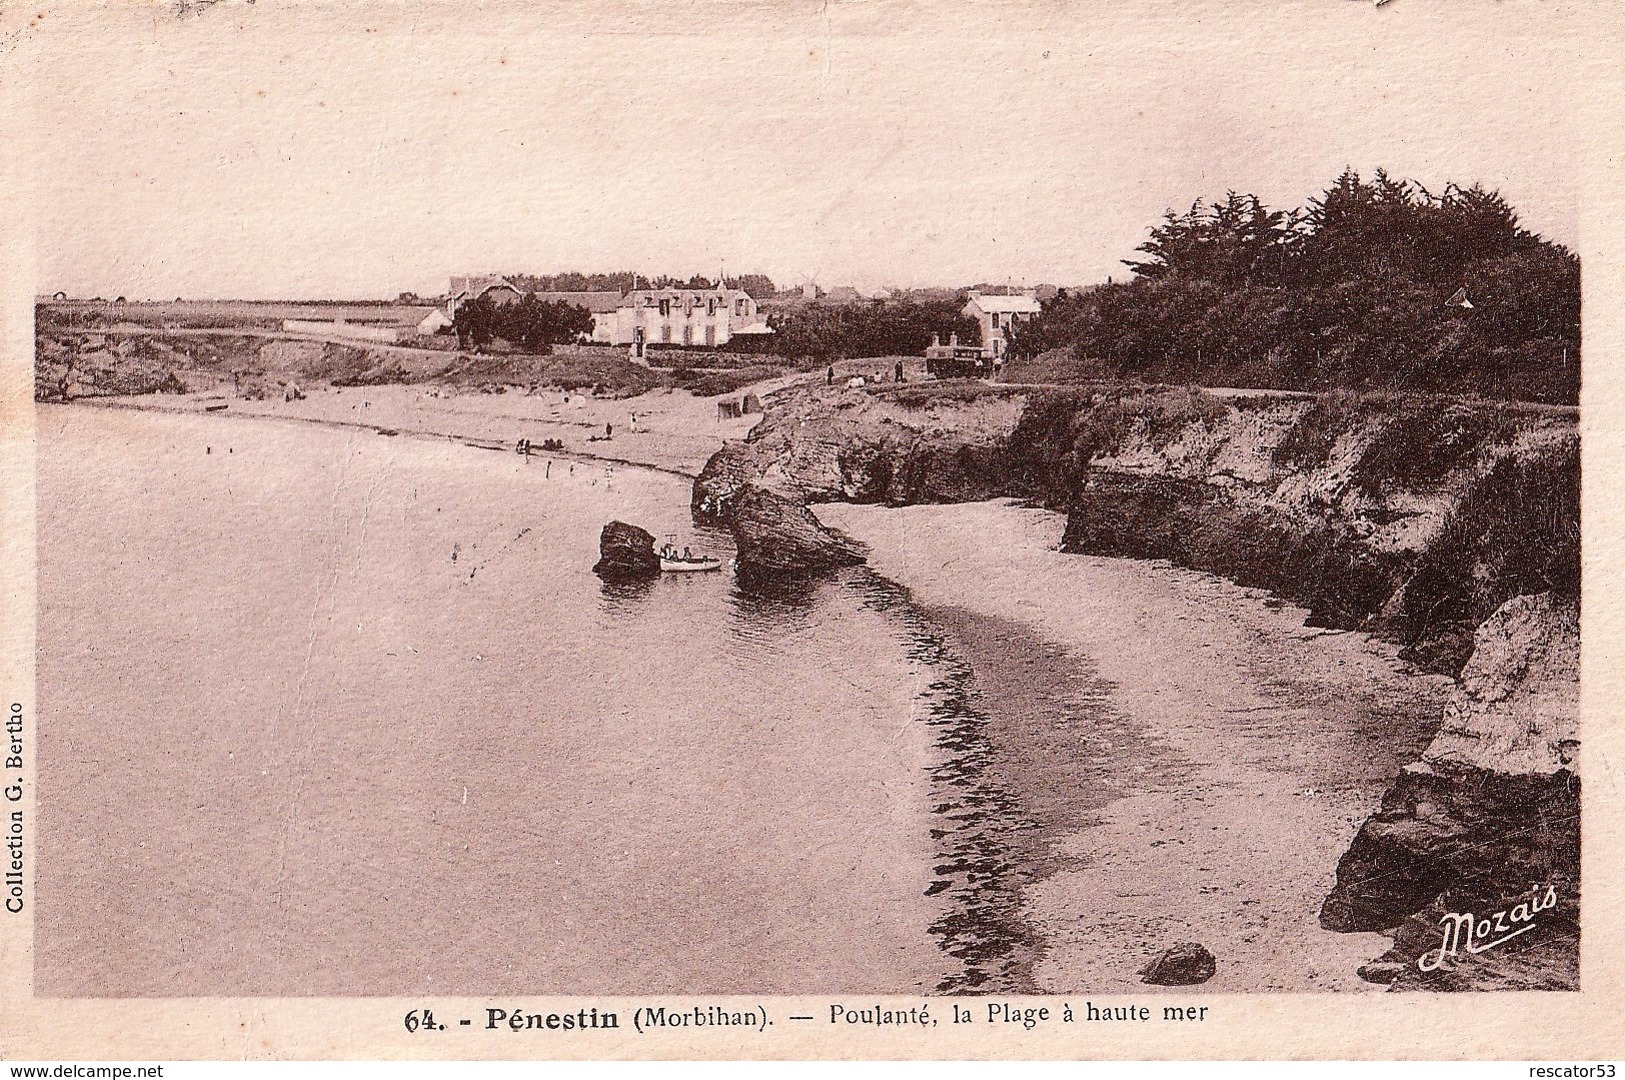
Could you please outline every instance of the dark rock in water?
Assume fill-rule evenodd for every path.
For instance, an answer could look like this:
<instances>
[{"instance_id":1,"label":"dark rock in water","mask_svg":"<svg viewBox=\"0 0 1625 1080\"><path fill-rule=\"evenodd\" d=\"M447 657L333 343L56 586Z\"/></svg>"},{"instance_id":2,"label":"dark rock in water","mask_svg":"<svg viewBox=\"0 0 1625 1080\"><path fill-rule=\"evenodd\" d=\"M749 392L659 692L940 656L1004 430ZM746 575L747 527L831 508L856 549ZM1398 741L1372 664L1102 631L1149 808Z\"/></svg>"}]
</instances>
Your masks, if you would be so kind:
<instances>
[{"instance_id":1,"label":"dark rock in water","mask_svg":"<svg viewBox=\"0 0 1625 1080\"><path fill-rule=\"evenodd\" d=\"M737 569L742 578L787 579L863 563L865 556L857 545L825 528L806 507L752 483L738 490L729 501L725 519L733 534L738 551Z\"/></svg>"},{"instance_id":2,"label":"dark rock in water","mask_svg":"<svg viewBox=\"0 0 1625 1080\"><path fill-rule=\"evenodd\" d=\"M1212 977L1216 970L1216 959L1205 947L1197 943L1181 942L1165 950L1141 970L1142 982L1155 985L1191 985L1203 983Z\"/></svg>"},{"instance_id":3,"label":"dark rock in water","mask_svg":"<svg viewBox=\"0 0 1625 1080\"><path fill-rule=\"evenodd\" d=\"M621 582L641 580L658 576L661 572L660 562L654 548L655 537L644 529L619 521L612 521L603 528L600 541L600 559L593 568L594 573L609 581Z\"/></svg>"}]
</instances>

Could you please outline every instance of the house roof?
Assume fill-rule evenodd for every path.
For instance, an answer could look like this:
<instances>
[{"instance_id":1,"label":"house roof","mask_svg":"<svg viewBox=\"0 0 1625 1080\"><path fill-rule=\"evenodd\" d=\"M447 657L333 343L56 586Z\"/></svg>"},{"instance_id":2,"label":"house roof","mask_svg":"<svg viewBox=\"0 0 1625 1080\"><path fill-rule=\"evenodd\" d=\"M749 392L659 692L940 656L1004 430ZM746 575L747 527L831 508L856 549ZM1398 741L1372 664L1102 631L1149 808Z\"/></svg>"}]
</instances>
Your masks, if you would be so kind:
<instances>
[{"instance_id":1,"label":"house roof","mask_svg":"<svg viewBox=\"0 0 1625 1080\"><path fill-rule=\"evenodd\" d=\"M501 275L464 275L451 277L449 295L454 298L466 297L477 297L494 288L503 287L517 293L523 292Z\"/></svg>"},{"instance_id":2,"label":"house roof","mask_svg":"<svg viewBox=\"0 0 1625 1080\"><path fill-rule=\"evenodd\" d=\"M630 305L639 300L645 303L662 299L668 299L681 302L699 302L711 299L717 299L730 303L738 299L751 299L746 291L738 289L704 289L666 288L637 290L628 294L622 302L622 306Z\"/></svg>"},{"instance_id":3,"label":"house roof","mask_svg":"<svg viewBox=\"0 0 1625 1080\"><path fill-rule=\"evenodd\" d=\"M978 307L981 311L989 313L1026 313L1037 314L1042 310L1039 301L1033 295L988 295L972 292L968 302Z\"/></svg>"},{"instance_id":4,"label":"house roof","mask_svg":"<svg viewBox=\"0 0 1625 1080\"><path fill-rule=\"evenodd\" d=\"M550 291L534 293L536 300L544 302L563 302L584 308L593 313L607 313L618 309L624 302L623 294L618 291Z\"/></svg>"}]
</instances>

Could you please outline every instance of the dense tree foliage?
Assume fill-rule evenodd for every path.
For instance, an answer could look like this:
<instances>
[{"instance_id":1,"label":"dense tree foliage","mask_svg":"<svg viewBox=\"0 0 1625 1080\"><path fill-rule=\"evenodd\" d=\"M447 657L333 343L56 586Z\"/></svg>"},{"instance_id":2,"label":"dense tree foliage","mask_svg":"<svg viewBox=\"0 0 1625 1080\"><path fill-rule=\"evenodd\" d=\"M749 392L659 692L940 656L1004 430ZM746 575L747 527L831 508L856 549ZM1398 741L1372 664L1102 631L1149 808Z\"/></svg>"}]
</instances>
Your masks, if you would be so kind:
<instances>
[{"instance_id":1,"label":"dense tree foliage","mask_svg":"<svg viewBox=\"0 0 1625 1080\"><path fill-rule=\"evenodd\" d=\"M1080 374L1243 387L1393 389L1463 392L1558 402L1576 401L1579 377L1580 282L1578 257L1520 226L1515 212L1496 192L1450 185L1439 195L1380 171L1368 182L1350 169L1303 210L1270 210L1255 196L1230 193L1221 201L1195 203L1183 213L1168 212L1140 249L1129 280L1057 297L1011 343L1018 357L1068 348Z\"/></svg>"},{"instance_id":2,"label":"dense tree foliage","mask_svg":"<svg viewBox=\"0 0 1625 1080\"><path fill-rule=\"evenodd\" d=\"M945 342L956 332L963 343L974 344L979 340L977 322L961 313L963 299L946 299L929 301L897 300L841 305L809 304L774 312L767 319L774 332L771 346L774 352L787 357L825 362L833 359L923 354L935 333Z\"/></svg>"},{"instance_id":3,"label":"dense tree foliage","mask_svg":"<svg viewBox=\"0 0 1625 1080\"><path fill-rule=\"evenodd\" d=\"M543 302L528 294L516 303L497 304L485 295L459 306L452 320L461 348L481 349L499 338L525 351L544 352L549 345L574 341L581 335L589 335L593 327L593 317L585 308L564 302Z\"/></svg>"},{"instance_id":4,"label":"dense tree foliage","mask_svg":"<svg viewBox=\"0 0 1625 1080\"><path fill-rule=\"evenodd\" d=\"M709 289L715 287L715 279L698 274L685 279L667 275L649 276L627 271L604 273L567 272L553 275L510 275L505 278L523 292L560 292L617 291L623 294L637 288L692 288ZM725 288L740 289L757 299L773 296L777 289L771 279L762 274L747 274L724 279Z\"/></svg>"}]
</instances>

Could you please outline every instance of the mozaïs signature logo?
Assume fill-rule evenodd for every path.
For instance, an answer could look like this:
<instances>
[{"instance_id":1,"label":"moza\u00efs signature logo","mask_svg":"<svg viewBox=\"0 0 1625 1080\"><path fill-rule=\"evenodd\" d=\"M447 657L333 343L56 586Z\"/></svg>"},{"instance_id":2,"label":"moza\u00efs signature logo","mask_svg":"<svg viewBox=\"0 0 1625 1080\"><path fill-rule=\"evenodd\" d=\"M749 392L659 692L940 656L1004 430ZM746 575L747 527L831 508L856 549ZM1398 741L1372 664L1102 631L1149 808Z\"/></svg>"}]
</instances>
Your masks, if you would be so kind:
<instances>
[{"instance_id":1,"label":"moza\u00efs signature logo","mask_svg":"<svg viewBox=\"0 0 1625 1080\"><path fill-rule=\"evenodd\" d=\"M1502 945L1536 927L1535 916L1557 905L1556 887L1548 884L1542 894L1538 885L1532 889L1529 898L1505 910L1484 916L1471 912L1450 912L1441 917L1442 941L1438 949L1423 953L1416 961L1418 969L1425 972L1435 971L1462 953L1482 954Z\"/></svg>"}]
</instances>

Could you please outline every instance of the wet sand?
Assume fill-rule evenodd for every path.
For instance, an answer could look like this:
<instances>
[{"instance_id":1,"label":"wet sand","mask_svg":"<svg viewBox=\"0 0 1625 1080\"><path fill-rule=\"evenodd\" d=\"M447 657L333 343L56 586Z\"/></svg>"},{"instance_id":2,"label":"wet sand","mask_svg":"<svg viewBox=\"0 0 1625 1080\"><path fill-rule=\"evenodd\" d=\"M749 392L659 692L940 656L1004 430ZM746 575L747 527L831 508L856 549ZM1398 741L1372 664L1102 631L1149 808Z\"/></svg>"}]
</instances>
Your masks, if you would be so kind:
<instances>
[{"instance_id":1,"label":"wet sand","mask_svg":"<svg viewBox=\"0 0 1625 1080\"><path fill-rule=\"evenodd\" d=\"M1064 521L1059 515L996 503L892 509L835 505L817 507L821 519L870 544L873 570L904 586L974 671L971 705L985 716L986 782L1009 796L1005 815L1033 826L1003 840L1019 908L1013 953L1031 953L1011 970L1038 992L1144 992L1137 972L1156 952L1179 941L1201 941L1219 960L1206 991L1371 990L1353 971L1389 944L1380 936L1324 932L1315 919L1342 852L1398 767L1424 746L1436 724L1448 679L1412 674L1391 647L1354 633L1330 633L1303 626L1304 611L1209 576L1148 562L1065 555L1056 550Z\"/></svg>"}]
</instances>

